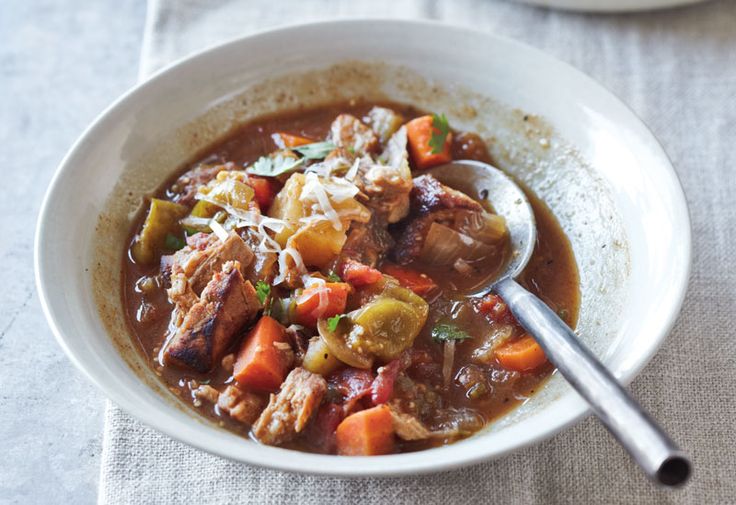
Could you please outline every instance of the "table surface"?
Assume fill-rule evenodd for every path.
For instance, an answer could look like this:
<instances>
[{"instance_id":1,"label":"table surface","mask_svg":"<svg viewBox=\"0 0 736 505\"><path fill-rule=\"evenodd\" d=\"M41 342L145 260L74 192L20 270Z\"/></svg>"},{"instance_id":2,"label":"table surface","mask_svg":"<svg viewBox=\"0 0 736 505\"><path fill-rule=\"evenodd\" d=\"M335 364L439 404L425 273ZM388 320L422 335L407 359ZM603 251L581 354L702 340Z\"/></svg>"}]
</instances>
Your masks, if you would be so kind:
<instances>
[{"instance_id":1,"label":"table surface","mask_svg":"<svg viewBox=\"0 0 736 505\"><path fill-rule=\"evenodd\" d=\"M73 141L96 115L136 81L146 4L144 0L3 0L0 9L0 158L1 176L10 189L0 200L0 257L4 266L2 280L5 288L0 293L0 435L3 439L3 461L0 465L0 503L92 503L96 502L104 406L104 397L73 366L55 342L42 314L33 279L33 242L35 223L41 201L54 170Z\"/></svg>"}]
</instances>

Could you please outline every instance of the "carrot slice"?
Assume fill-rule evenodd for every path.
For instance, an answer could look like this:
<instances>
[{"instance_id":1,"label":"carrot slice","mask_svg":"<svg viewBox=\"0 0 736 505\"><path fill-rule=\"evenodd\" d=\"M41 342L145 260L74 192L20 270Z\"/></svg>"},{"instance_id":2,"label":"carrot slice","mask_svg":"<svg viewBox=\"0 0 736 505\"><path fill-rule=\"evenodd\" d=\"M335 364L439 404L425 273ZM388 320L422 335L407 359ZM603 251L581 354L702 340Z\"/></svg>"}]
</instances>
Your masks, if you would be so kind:
<instances>
[{"instance_id":1,"label":"carrot slice","mask_svg":"<svg viewBox=\"0 0 736 505\"><path fill-rule=\"evenodd\" d=\"M383 267L383 272L397 279L402 286L412 290L416 294L421 296L425 295L435 289L437 285L430 277L425 274L412 269L391 264L385 264Z\"/></svg>"},{"instance_id":2,"label":"carrot slice","mask_svg":"<svg viewBox=\"0 0 736 505\"><path fill-rule=\"evenodd\" d=\"M392 416L389 408L385 404L352 414L343 420L338 426L336 432L337 451L339 455L362 456L388 454L394 451L394 432Z\"/></svg>"},{"instance_id":3,"label":"carrot slice","mask_svg":"<svg viewBox=\"0 0 736 505\"><path fill-rule=\"evenodd\" d=\"M495 356L504 368L520 372L530 371L540 366L545 363L547 359L541 347L530 335L525 335L520 338L504 344L495 351Z\"/></svg>"},{"instance_id":4,"label":"carrot slice","mask_svg":"<svg viewBox=\"0 0 736 505\"><path fill-rule=\"evenodd\" d=\"M278 132L275 134L280 137L283 143L285 148L292 148L297 147L308 144L314 143L315 141L307 138L296 135L289 134L284 132Z\"/></svg>"},{"instance_id":5,"label":"carrot slice","mask_svg":"<svg viewBox=\"0 0 736 505\"><path fill-rule=\"evenodd\" d=\"M409 121L406 125L409 151L413 162L416 168L421 169L426 169L433 166L448 162L452 160L451 150L452 138L452 133L447 133L444 144L441 151L437 152L433 152L433 147L429 145L433 134L440 132L433 124L433 115L426 115Z\"/></svg>"},{"instance_id":6,"label":"carrot slice","mask_svg":"<svg viewBox=\"0 0 736 505\"><path fill-rule=\"evenodd\" d=\"M327 318L344 313L347 301L347 297L350 291L350 285L342 282L332 283L327 282L324 286L316 286L305 289L297 299L294 310L294 321L299 324L312 328L316 327L317 321L322 318Z\"/></svg>"},{"instance_id":7,"label":"carrot slice","mask_svg":"<svg viewBox=\"0 0 736 505\"><path fill-rule=\"evenodd\" d=\"M278 389L284 380L288 371L288 364L284 358L282 353L275 344L287 341L285 328L274 319L268 316L263 316L245 338L234 363L233 378L241 385L248 388L265 391L274 391Z\"/></svg>"}]
</instances>

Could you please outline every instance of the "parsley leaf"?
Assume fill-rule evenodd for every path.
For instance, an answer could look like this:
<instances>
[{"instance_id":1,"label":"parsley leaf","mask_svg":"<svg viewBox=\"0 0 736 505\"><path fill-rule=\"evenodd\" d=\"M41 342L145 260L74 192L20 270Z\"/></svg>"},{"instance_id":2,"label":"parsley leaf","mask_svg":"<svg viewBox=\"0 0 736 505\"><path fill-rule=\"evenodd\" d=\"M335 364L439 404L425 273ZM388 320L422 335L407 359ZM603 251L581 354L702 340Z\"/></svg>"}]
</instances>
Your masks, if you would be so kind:
<instances>
[{"instance_id":1,"label":"parsley leaf","mask_svg":"<svg viewBox=\"0 0 736 505\"><path fill-rule=\"evenodd\" d=\"M437 324L432 330L431 334L434 341L439 343L451 341L463 341L472 337L466 332L460 329L456 326L452 324L445 324Z\"/></svg>"},{"instance_id":2,"label":"parsley leaf","mask_svg":"<svg viewBox=\"0 0 736 505\"><path fill-rule=\"evenodd\" d=\"M432 116L432 135L428 145L432 148L432 154L438 154L443 152L446 140L450 132L450 129L448 121L444 113L440 115L434 114Z\"/></svg>"},{"instance_id":3,"label":"parsley leaf","mask_svg":"<svg viewBox=\"0 0 736 505\"><path fill-rule=\"evenodd\" d=\"M346 314L339 314L334 316L327 319L328 329L333 332L336 330L340 320L343 318L347 317Z\"/></svg>"},{"instance_id":4,"label":"parsley leaf","mask_svg":"<svg viewBox=\"0 0 736 505\"><path fill-rule=\"evenodd\" d=\"M294 158L283 156L282 154L278 154L273 157L262 156L251 166L246 169L247 173L254 175L270 177L276 177L280 175L294 171L303 163L304 158Z\"/></svg>"},{"instance_id":5,"label":"parsley leaf","mask_svg":"<svg viewBox=\"0 0 736 505\"><path fill-rule=\"evenodd\" d=\"M320 159L324 158L337 147L334 143L327 141L321 142L312 143L292 148L292 150L297 152L302 155L306 159Z\"/></svg>"},{"instance_id":6,"label":"parsley leaf","mask_svg":"<svg viewBox=\"0 0 736 505\"><path fill-rule=\"evenodd\" d=\"M328 275L327 276L327 280L329 280L331 282L342 282L342 280L339 275L337 275L334 271L330 271Z\"/></svg>"},{"instance_id":7,"label":"parsley leaf","mask_svg":"<svg viewBox=\"0 0 736 505\"><path fill-rule=\"evenodd\" d=\"M262 305L265 301L270 294L271 286L265 282L259 280L256 284L255 288L257 297Z\"/></svg>"},{"instance_id":8,"label":"parsley leaf","mask_svg":"<svg viewBox=\"0 0 736 505\"><path fill-rule=\"evenodd\" d=\"M165 237L165 245L164 243L166 249L172 251L177 251L183 248L186 244L185 240L177 236L170 233L167 233Z\"/></svg>"}]
</instances>

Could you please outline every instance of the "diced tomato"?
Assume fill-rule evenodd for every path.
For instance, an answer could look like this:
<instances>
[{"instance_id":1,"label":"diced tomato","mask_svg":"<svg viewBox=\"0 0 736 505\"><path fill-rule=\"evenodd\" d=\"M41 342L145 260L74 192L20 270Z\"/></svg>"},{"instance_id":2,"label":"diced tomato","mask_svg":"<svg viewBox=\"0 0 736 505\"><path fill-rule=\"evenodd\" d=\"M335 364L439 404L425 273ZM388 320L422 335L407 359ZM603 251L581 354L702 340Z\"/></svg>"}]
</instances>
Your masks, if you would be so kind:
<instances>
[{"instance_id":1,"label":"diced tomato","mask_svg":"<svg viewBox=\"0 0 736 505\"><path fill-rule=\"evenodd\" d=\"M394 383L402 367L401 360L397 359L378 369L378 374L371 386L371 399L373 404L377 405L385 403L390 399L393 393Z\"/></svg>"},{"instance_id":2,"label":"diced tomato","mask_svg":"<svg viewBox=\"0 0 736 505\"><path fill-rule=\"evenodd\" d=\"M265 178L254 176L248 176L248 183L253 189L255 193L255 199L262 213L266 213L270 207L275 197L276 193L271 181Z\"/></svg>"},{"instance_id":3,"label":"diced tomato","mask_svg":"<svg viewBox=\"0 0 736 505\"><path fill-rule=\"evenodd\" d=\"M382 279L383 275L379 270L363 264L351 259L350 259L343 263L341 270L341 275L344 280L356 287L364 286L376 283Z\"/></svg>"},{"instance_id":4,"label":"diced tomato","mask_svg":"<svg viewBox=\"0 0 736 505\"><path fill-rule=\"evenodd\" d=\"M311 287L304 290L297 298L294 311L294 321L299 324L312 328L316 327L318 320L327 318L344 313L347 301L347 297L351 289L349 284L340 282L336 283L328 283L323 285Z\"/></svg>"},{"instance_id":5,"label":"diced tomato","mask_svg":"<svg viewBox=\"0 0 736 505\"><path fill-rule=\"evenodd\" d=\"M492 321L497 323L512 324L516 324L516 320L507 305L500 296L494 294L490 294L483 298L478 307L479 311L484 314Z\"/></svg>"},{"instance_id":6,"label":"diced tomato","mask_svg":"<svg viewBox=\"0 0 736 505\"><path fill-rule=\"evenodd\" d=\"M427 275L412 269L391 264L385 264L382 268L384 273L397 279L402 286L412 290L415 294L422 296L427 294L434 290L437 286L435 282Z\"/></svg>"}]
</instances>

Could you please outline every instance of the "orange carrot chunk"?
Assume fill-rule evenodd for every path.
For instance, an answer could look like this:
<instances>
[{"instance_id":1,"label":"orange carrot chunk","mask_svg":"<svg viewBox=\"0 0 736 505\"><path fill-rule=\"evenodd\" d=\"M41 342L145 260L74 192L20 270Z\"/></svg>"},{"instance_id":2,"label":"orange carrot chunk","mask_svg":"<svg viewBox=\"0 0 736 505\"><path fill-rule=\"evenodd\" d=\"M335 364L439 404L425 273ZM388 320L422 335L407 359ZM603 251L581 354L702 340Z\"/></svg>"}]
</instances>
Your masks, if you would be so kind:
<instances>
[{"instance_id":1,"label":"orange carrot chunk","mask_svg":"<svg viewBox=\"0 0 736 505\"><path fill-rule=\"evenodd\" d=\"M337 451L339 455L362 456L389 454L394 452L394 432L392 416L388 406L383 404L378 406L352 414L343 420L338 426L336 432Z\"/></svg>"},{"instance_id":2,"label":"orange carrot chunk","mask_svg":"<svg viewBox=\"0 0 736 505\"><path fill-rule=\"evenodd\" d=\"M314 143L315 141L307 138L282 132L279 132L275 134L278 135L283 143L285 148L292 148L297 147L308 144Z\"/></svg>"},{"instance_id":3,"label":"orange carrot chunk","mask_svg":"<svg viewBox=\"0 0 736 505\"><path fill-rule=\"evenodd\" d=\"M238 384L251 389L265 391L274 391L278 389L286 377L288 370L288 364L276 343L287 342L285 328L274 319L268 316L263 316L245 338L238 352L234 366L233 375Z\"/></svg>"},{"instance_id":4,"label":"orange carrot chunk","mask_svg":"<svg viewBox=\"0 0 736 505\"><path fill-rule=\"evenodd\" d=\"M521 372L529 371L535 369L545 363L547 359L541 347L531 336L525 334L521 338L510 341L504 344L495 351L495 355L500 364L505 368L511 370Z\"/></svg>"},{"instance_id":5,"label":"orange carrot chunk","mask_svg":"<svg viewBox=\"0 0 736 505\"><path fill-rule=\"evenodd\" d=\"M430 143L434 135L441 139L442 132L434 123L437 116L427 115L411 120L406 124L409 150L413 162L416 168L421 169L426 169L436 165L446 163L452 160L451 151L452 133L447 130L444 140L444 145L433 147Z\"/></svg>"},{"instance_id":6,"label":"orange carrot chunk","mask_svg":"<svg viewBox=\"0 0 736 505\"><path fill-rule=\"evenodd\" d=\"M391 264L385 264L383 267L383 272L397 279L402 286L412 290L416 294L421 296L425 295L435 289L437 285L430 277L425 274L412 269Z\"/></svg>"},{"instance_id":7,"label":"orange carrot chunk","mask_svg":"<svg viewBox=\"0 0 736 505\"><path fill-rule=\"evenodd\" d=\"M340 282L329 282L321 286L316 286L305 289L302 293L296 300L293 317L295 322L301 325L314 328L317 324L317 320L331 317L344 313L348 295L351 289L349 284Z\"/></svg>"}]
</instances>

